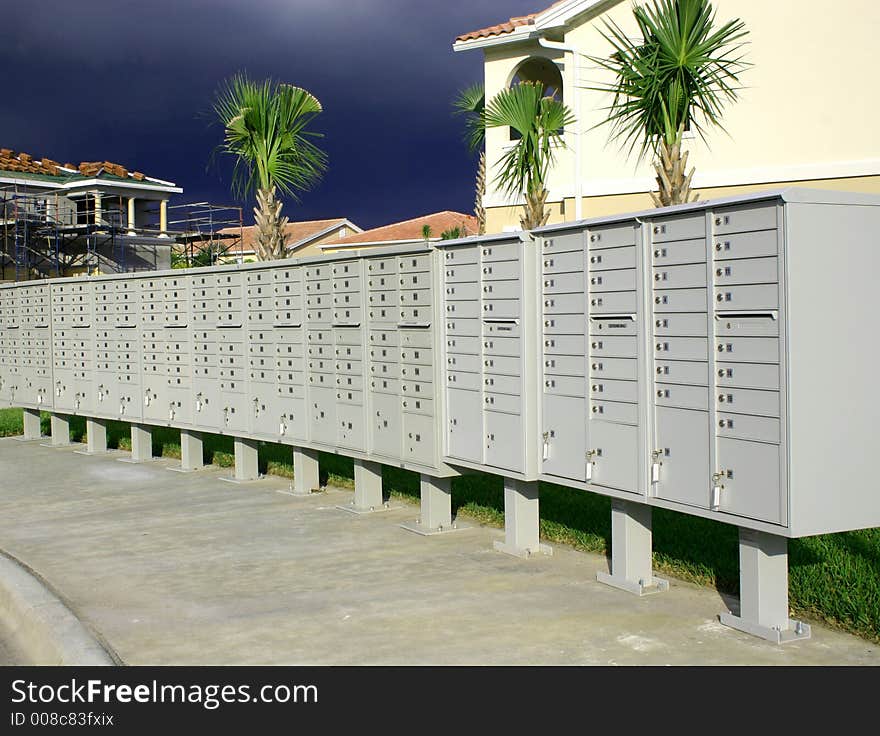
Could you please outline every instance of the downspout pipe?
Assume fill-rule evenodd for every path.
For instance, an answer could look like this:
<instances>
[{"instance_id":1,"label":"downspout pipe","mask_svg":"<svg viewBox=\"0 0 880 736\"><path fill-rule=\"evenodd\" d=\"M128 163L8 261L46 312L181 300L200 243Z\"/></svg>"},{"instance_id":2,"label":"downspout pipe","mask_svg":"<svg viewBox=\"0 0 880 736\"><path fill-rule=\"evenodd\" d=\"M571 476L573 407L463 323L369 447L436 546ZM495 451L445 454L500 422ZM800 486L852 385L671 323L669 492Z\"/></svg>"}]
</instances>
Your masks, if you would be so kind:
<instances>
[{"instance_id":1,"label":"downspout pipe","mask_svg":"<svg viewBox=\"0 0 880 736\"><path fill-rule=\"evenodd\" d=\"M582 203L581 170L582 166L581 157L581 146L582 126L580 113L581 105L581 96L578 92L578 65L579 53L573 46L549 40L544 37L538 37L538 43L541 47L570 54L572 58L572 80L571 89L575 97L574 104L574 112L576 119L576 128L574 138L574 146L575 164L574 168L575 188L575 220L583 220Z\"/></svg>"}]
</instances>

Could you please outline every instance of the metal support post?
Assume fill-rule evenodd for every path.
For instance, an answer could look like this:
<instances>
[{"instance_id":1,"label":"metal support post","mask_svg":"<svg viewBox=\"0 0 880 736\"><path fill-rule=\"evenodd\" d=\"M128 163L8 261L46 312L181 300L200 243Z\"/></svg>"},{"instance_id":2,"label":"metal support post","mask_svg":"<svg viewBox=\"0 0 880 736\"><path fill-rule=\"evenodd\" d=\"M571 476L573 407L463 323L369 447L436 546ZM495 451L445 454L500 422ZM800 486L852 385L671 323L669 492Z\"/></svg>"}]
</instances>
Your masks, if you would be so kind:
<instances>
[{"instance_id":1,"label":"metal support post","mask_svg":"<svg viewBox=\"0 0 880 736\"><path fill-rule=\"evenodd\" d=\"M319 473L319 464L317 451L293 447L293 468L294 474L292 491L294 495L309 495L320 488Z\"/></svg>"},{"instance_id":2,"label":"metal support post","mask_svg":"<svg viewBox=\"0 0 880 736\"><path fill-rule=\"evenodd\" d=\"M617 499L612 499L612 540L611 573L597 572L598 581L640 596L668 590L668 581L653 576L652 565L652 509L648 506Z\"/></svg>"},{"instance_id":3,"label":"metal support post","mask_svg":"<svg viewBox=\"0 0 880 736\"><path fill-rule=\"evenodd\" d=\"M87 419L86 424L87 446L84 454L103 454L107 452L107 429L105 421L96 419Z\"/></svg>"},{"instance_id":4,"label":"metal support post","mask_svg":"<svg viewBox=\"0 0 880 736\"><path fill-rule=\"evenodd\" d=\"M237 482L249 482L259 479L258 454L258 441L245 438L236 437L234 440L234 478L228 479Z\"/></svg>"},{"instance_id":5,"label":"metal support post","mask_svg":"<svg viewBox=\"0 0 880 736\"><path fill-rule=\"evenodd\" d=\"M172 467L167 469L178 472L192 472L203 468L203 442L201 433L188 430L180 430L181 463L180 467Z\"/></svg>"},{"instance_id":6,"label":"metal support post","mask_svg":"<svg viewBox=\"0 0 880 736\"><path fill-rule=\"evenodd\" d=\"M41 430L40 411L35 409L23 409L23 440L38 440L42 438Z\"/></svg>"},{"instance_id":7,"label":"metal support post","mask_svg":"<svg viewBox=\"0 0 880 736\"><path fill-rule=\"evenodd\" d=\"M388 505L384 503L383 497L381 465L377 463L354 459L354 476L355 488L353 501L347 505L341 505L336 507L353 513L362 514L388 510Z\"/></svg>"},{"instance_id":8,"label":"metal support post","mask_svg":"<svg viewBox=\"0 0 880 736\"><path fill-rule=\"evenodd\" d=\"M738 615L729 612L718 617L722 624L778 644L810 638L810 625L789 618L788 599L788 567L787 538L740 527L739 534L740 577L740 610Z\"/></svg>"},{"instance_id":9,"label":"metal support post","mask_svg":"<svg viewBox=\"0 0 880 736\"><path fill-rule=\"evenodd\" d=\"M539 494L537 482L529 482L508 478L504 478L505 542L494 541L494 548L505 553L521 557L529 557L537 553L552 554L552 548L539 542Z\"/></svg>"},{"instance_id":10,"label":"metal support post","mask_svg":"<svg viewBox=\"0 0 880 736\"><path fill-rule=\"evenodd\" d=\"M152 448L152 432L149 426L137 424L131 424L131 456L127 461L133 463L138 463L147 462L153 459Z\"/></svg>"},{"instance_id":11,"label":"metal support post","mask_svg":"<svg viewBox=\"0 0 880 736\"><path fill-rule=\"evenodd\" d=\"M457 523L453 523L452 513L451 478L438 478L422 474L420 478L420 517L414 522L404 522L400 526L405 529L427 536L456 530L460 528Z\"/></svg>"},{"instance_id":12,"label":"metal support post","mask_svg":"<svg viewBox=\"0 0 880 736\"><path fill-rule=\"evenodd\" d=\"M71 445L70 436L70 421L68 416L56 414L52 413L50 417L51 437L51 446L56 447L61 447Z\"/></svg>"}]
</instances>

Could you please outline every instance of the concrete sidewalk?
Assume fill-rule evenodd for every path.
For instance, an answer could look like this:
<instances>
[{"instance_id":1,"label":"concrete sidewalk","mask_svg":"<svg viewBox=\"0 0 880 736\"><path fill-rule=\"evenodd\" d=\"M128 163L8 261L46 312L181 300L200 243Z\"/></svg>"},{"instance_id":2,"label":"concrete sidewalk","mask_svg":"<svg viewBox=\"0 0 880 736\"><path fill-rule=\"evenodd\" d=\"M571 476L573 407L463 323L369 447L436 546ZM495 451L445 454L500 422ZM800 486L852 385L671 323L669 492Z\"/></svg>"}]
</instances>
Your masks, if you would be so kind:
<instances>
[{"instance_id":1,"label":"concrete sidewalk","mask_svg":"<svg viewBox=\"0 0 880 736\"><path fill-rule=\"evenodd\" d=\"M242 486L220 482L230 472L212 468L189 475L169 472L170 459L135 465L117 462L122 453L90 457L4 438L0 443L0 547L41 574L75 613L129 664L880 664L880 648L859 638L814 626L812 640L779 647L721 627L715 615L728 607L716 592L673 580L669 593L639 599L595 582L596 571L607 568L606 558L557 547L552 557L522 560L493 551L491 542L502 537L500 530L477 527L427 539L403 530L397 524L417 516L417 507L408 505L375 515L354 516L335 509L351 495L341 490L299 499L285 493L287 481L273 477Z\"/></svg>"}]
</instances>

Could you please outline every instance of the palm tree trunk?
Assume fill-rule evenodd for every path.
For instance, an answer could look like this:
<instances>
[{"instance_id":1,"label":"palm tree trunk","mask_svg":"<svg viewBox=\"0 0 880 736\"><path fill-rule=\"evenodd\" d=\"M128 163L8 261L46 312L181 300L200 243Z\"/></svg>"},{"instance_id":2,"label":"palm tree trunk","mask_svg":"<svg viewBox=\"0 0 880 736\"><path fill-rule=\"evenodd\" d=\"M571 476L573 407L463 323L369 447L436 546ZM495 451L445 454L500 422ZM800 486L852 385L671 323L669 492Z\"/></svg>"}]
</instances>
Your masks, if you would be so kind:
<instances>
[{"instance_id":1,"label":"palm tree trunk","mask_svg":"<svg viewBox=\"0 0 880 736\"><path fill-rule=\"evenodd\" d=\"M651 192L651 196L656 207L661 207L697 201L698 195L691 193L691 183L694 172L694 167L686 174L688 153L681 150L683 127L680 127L676 136L676 140L671 144L664 139L660 142L659 157L654 163L658 188L658 193Z\"/></svg>"},{"instance_id":2,"label":"palm tree trunk","mask_svg":"<svg viewBox=\"0 0 880 736\"><path fill-rule=\"evenodd\" d=\"M546 210L546 200L548 195L548 191L542 188L540 191L526 192L525 197L525 202L523 206L524 213L520 219L522 230L530 230L545 225L549 218L549 211Z\"/></svg>"},{"instance_id":3,"label":"palm tree trunk","mask_svg":"<svg viewBox=\"0 0 880 736\"><path fill-rule=\"evenodd\" d=\"M288 221L287 217L281 217L282 202L276 198L276 190L274 186L268 189L258 189L257 194L257 207L254 208L255 222L257 230L254 246L257 259L261 261L277 260L286 257L286 235L284 231Z\"/></svg>"},{"instance_id":4,"label":"palm tree trunk","mask_svg":"<svg viewBox=\"0 0 880 736\"><path fill-rule=\"evenodd\" d=\"M485 151L481 151L477 171L475 185L475 203L474 212L478 222L480 236L486 233L486 214L483 202L486 190L486 160Z\"/></svg>"}]
</instances>

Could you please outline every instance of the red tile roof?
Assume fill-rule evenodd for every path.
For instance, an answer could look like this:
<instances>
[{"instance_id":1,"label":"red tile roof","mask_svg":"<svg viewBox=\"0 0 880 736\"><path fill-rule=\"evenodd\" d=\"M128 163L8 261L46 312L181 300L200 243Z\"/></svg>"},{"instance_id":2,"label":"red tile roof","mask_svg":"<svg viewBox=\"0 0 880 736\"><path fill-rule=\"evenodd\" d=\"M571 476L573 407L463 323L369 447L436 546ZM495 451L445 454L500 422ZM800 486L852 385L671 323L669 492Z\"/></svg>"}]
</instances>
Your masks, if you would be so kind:
<instances>
[{"instance_id":1,"label":"red tile roof","mask_svg":"<svg viewBox=\"0 0 880 736\"><path fill-rule=\"evenodd\" d=\"M526 25L533 25L537 16L568 0L559 0L545 9L528 15L512 17L507 21L499 24L480 29L458 36L456 41L464 41L481 38L502 35L512 32L517 28Z\"/></svg>"},{"instance_id":2,"label":"red tile roof","mask_svg":"<svg viewBox=\"0 0 880 736\"><path fill-rule=\"evenodd\" d=\"M326 246L343 246L369 243L411 241L418 241L423 239L423 229L425 225L429 225L431 229L431 235L433 239L439 238L442 232L457 226L462 228L465 235L473 235L478 233L478 221L474 216L454 211L442 211L404 221L390 224L338 239L327 241Z\"/></svg>"},{"instance_id":3,"label":"red tile roof","mask_svg":"<svg viewBox=\"0 0 880 736\"><path fill-rule=\"evenodd\" d=\"M36 159L29 154L20 152L16 153L12 149L2 148L0 152L0 170L20 172L63 177L72 175L73 171L65 171L61 169L70 169L84 176L97 176L101 171L122 178L126 178L130 176L136 180L141 181L145 179L145 175L137 171L130 173L124 166L108 161L83 162L78 165L67 163L63 165L53 160L46 158Z\"/></svg>"}]
</instances>

